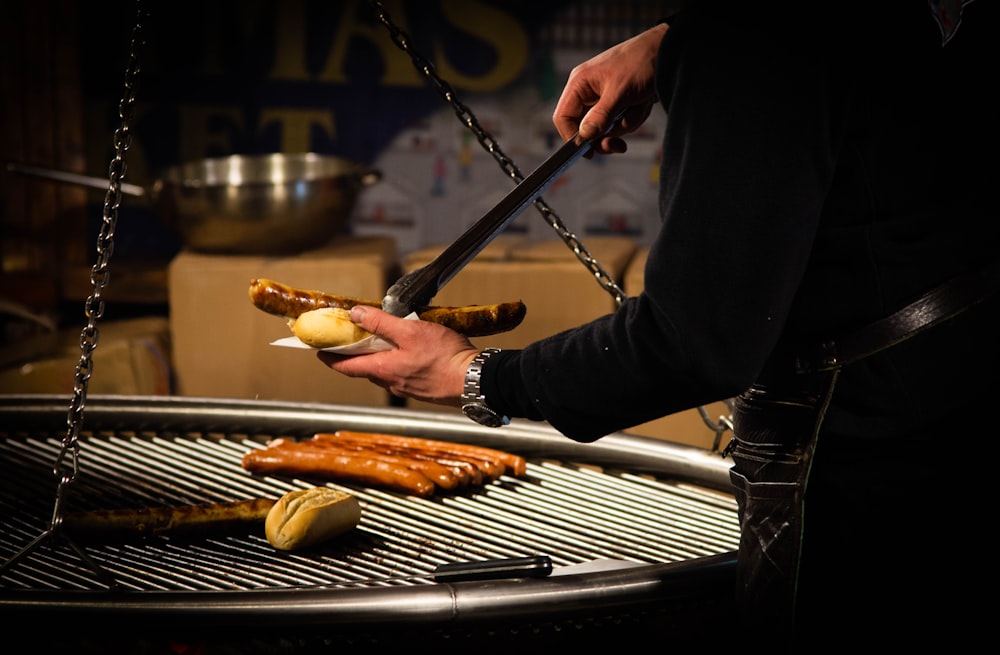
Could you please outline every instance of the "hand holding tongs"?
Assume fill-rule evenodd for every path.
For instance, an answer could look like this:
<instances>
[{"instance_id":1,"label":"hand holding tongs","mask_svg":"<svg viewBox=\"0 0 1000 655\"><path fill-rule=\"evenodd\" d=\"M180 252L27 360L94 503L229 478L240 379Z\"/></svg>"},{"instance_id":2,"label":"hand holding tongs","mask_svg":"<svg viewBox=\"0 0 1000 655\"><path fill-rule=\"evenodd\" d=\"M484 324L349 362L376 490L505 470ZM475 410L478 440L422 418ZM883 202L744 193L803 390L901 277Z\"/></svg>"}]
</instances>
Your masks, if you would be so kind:
<instances>
[{"instance_id":1,"label":"hand holding tongs","mask_svg":"<svg viewBox=\"0 0 1000 655\"><path fill-rule=\"evenodd\" d=\"M428 264L404 275L390 287L382 301L382 308L391 314L402 317L428 304L440 289L503 230L556 179L570 166L589 151L593 143L602 138L604 133L586 141L577 133L516 186L494 207Z\"/></svg>"}]
</instances>

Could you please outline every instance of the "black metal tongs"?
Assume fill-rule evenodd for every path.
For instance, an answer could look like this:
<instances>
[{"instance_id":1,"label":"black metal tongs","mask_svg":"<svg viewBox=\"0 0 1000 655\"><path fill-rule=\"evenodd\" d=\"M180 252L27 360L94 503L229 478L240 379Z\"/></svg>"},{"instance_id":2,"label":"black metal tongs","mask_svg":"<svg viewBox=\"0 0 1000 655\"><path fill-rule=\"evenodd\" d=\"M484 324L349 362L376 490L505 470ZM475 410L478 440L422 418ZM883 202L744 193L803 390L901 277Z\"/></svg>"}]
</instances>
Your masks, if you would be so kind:
<instances>
[{"instance_id":1,"label":"black metal tongs","mask_svg":"<svg viewBox=\"0 0 1000 655\"><path fill-rule=\"evenodd\" d=\"M567 169L590 150L591 146L605 134L599 135L589 140L582 139L578 133L567 141L515 187L495 206L428 264L403 275L388 290L382 301L382 309L396 316L406 316L421 307L428 305L437 292L518 216L553 182Z\"/></svg>"}]
</instances>

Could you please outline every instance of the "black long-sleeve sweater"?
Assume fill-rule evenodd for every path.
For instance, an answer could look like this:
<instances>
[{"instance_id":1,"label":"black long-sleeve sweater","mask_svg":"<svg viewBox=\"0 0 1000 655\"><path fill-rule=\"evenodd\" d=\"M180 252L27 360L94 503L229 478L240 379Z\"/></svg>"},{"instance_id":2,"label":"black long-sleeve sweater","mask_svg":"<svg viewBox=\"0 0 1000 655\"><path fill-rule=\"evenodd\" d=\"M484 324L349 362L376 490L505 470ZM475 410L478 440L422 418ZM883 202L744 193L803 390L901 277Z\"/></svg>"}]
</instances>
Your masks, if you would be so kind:
<instances>
[{"instance_id":1,"label":"black long-sleeve sweater","mask_svg":"<svg viewBox=\"0 0 1000 655\"><path fill-rule=\"evenodd\" d=\"M753 3L700 0L674 17L658 56L657 89L666 116L660 190L661 227L647 261L644 292L625 301L616 313L489 360L482 383L488 404L507 415L547 421L572 439L585 441L674 412L738 394L755 381L778 344L814 344L885 316L943 281L995 260L1000 224L996 191L997 122L987 101L997 41L984 34L998 3L977 1L966 8L966 22L946 48L924 2L895 0L855 6L826 1ZM827 428L860 437L902 432L948 412L965 411L984 390L975 366L999 366L994 302L843 371ZM997 391L995 375L986 390Z\"/></svg>"}]
</instances>

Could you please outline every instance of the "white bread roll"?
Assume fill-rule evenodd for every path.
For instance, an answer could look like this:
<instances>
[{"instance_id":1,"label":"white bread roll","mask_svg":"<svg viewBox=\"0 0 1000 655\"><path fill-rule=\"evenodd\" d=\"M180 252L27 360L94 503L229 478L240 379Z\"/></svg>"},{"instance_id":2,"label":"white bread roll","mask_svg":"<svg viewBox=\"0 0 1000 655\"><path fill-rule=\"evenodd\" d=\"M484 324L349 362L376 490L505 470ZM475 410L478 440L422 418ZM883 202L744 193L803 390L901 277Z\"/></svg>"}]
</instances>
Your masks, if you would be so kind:
<instances>
[{"instance_id":1,"label":"white bread roll","mask_svg":"<svg viewBox=\"0 0 1000 655\"><path fill-rule=\"evenodd\" d=\"M304 548L332 538L347 532L357 526L361 517L361 507L356 497L346 492L325 487L289 492L276 502L265 519L265 534L271 545L280 550L292 550Z\"/></svg>"},{"instance_id":2,"label":"white bread roll","mask_svg":"<svg viewBox=\"0 0 1000 655\"><path fill-rule=\"evenodd\" d=\"M313 310L302 313L298 318L289 320L289 325L296 337L305 344L317 348L324 348L344 346L355 343L372 334L352 323L348 310L328 307Z\"/></svg>"}]
</instances>

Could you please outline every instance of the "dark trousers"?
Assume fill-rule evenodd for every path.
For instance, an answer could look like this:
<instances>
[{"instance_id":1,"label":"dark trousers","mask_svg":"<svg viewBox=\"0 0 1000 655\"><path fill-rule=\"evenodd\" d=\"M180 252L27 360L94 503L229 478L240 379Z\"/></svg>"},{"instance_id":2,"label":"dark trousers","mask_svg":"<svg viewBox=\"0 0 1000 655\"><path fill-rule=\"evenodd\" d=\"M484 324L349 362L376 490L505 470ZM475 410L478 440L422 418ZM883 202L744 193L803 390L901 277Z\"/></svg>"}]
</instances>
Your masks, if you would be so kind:
<instances>
[{"instance_id":1,"label":"dark trousers","mask_svg":"<svg viewBox=\"0 0 1000 655\"><path fill-rule=\"evenodd\" d=\"M991 606L976 598L997 588L996 558L988 526L996 522L991 423L974 410L978 403L904 435L874 439L821 432L826 402L833 392L837 376L823 373L795 391L755 386L735 400L731 477L739 507L742 534L738 559L737 608L743 633L766 636L759 652L812 652L820 644L839 649L882 648L958 652L991 634Z\"/></svg>"},{"instance_id":2,"label":"dark trousers","mask_svg":"<svg viewBox=\"0 0 1000 655\"><path fill-rule=\"evenodd\" d=\"M836 371L795 377L778 385L755 385L735 399L733 411L734 435L730 448L733 464L730 473L739 510L741 539L738 556L736 602L741 621L745 627L766 625L773 634L790 648L795 624L796 604L806 507L805 496L811 463L822 419L836 382Z\"/></svg>"}]
</instances>

